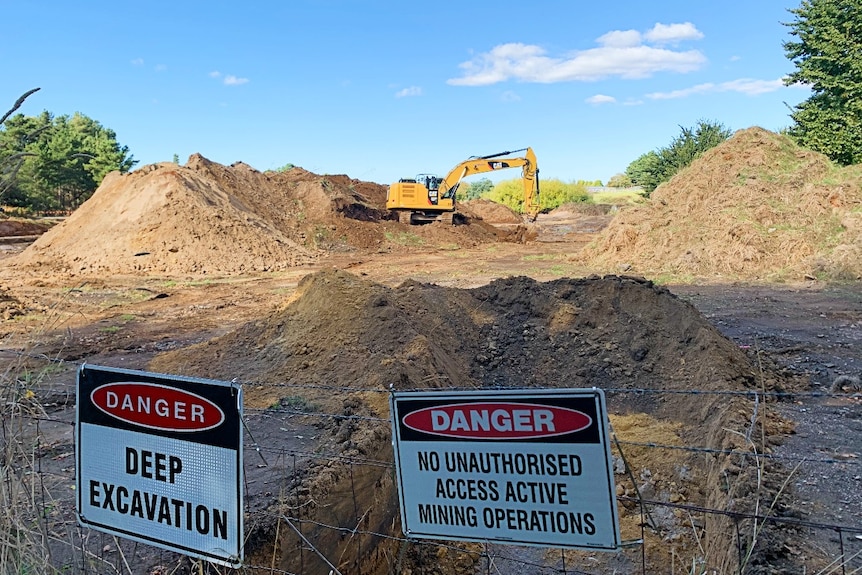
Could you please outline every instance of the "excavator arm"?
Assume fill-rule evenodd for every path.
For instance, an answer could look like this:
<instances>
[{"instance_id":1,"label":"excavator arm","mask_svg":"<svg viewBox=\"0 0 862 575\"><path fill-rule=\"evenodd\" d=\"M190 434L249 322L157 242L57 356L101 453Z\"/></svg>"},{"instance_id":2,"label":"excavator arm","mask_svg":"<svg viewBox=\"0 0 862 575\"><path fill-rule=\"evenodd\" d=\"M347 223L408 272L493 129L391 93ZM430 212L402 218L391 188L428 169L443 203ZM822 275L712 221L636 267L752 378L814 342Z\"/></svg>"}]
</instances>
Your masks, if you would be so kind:
<instances>
[{"instance_id":1,"label":"excavator arm","mask_svg":"<svg viewBox=\"0 0 862 575\"><path fill-rule=\"evenodd\" d=\"M539 189L538 170L536 158L532 148L524 149L471 158L455 166L447 175L439 185L441 198L453 198L462 179L471 175L504 169L522 167L522 177L524 189L524 213L534 222L540 209L539 202ZM508 156L518 152L525 152L524 156Z\"/></svg>"}]
</instances>

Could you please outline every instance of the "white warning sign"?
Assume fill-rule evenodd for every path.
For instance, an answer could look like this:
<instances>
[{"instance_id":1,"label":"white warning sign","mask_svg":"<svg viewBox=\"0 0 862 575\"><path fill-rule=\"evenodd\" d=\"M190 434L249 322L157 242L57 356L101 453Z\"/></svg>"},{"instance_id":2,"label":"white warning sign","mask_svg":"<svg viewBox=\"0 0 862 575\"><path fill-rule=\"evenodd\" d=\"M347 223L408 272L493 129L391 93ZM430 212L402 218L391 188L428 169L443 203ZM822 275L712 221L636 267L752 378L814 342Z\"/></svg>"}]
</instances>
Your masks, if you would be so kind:
<instances>
[{"instance_id":1,"label":"white warning sign","mask_svg":"<svg viewBox=\"0 0 862 575\"><path fill-rule=\"evenodd\" d=\"M472 391L468 392L395 392L392 397L393 431L403 528L407 537L480 541L599 550L618 550L620 539L613 472L605 423L607 419L603 393L598 389L567 390Z\"/></svg>"},{"instance_id":2,"label":"white warning sign","mask_svg":"<svg viewBox=\"0 0 862 575\"><path fill-rule=\"evenodd\" d=\"M241 412L242 402L241 389L226 382L168 376L144 372L84 365L78 372L76 428L77 514L82 525L232 567L241 565L243 533Z\"/></svg>"}]
</instances>

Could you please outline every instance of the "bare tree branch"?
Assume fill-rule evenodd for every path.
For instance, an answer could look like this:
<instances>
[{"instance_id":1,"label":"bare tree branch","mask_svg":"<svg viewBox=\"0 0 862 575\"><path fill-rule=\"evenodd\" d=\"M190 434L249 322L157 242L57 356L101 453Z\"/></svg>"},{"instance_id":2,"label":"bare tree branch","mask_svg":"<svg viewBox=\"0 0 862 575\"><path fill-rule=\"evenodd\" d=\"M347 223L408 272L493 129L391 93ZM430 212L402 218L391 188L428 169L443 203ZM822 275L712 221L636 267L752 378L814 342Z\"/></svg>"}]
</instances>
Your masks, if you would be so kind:
<instances>
[{"instance_id":1,"label":"bare tree branch","mask_svg":"<svg viewBox=\"0 0 862 575\"><path fill-rule=\"evenodd\" d=\"M24 102L29 96L41 89L37 87L28 91L18 98L10 110L5 113L0 120L0 125L2 125Z\"/></svg>"},{"instance_id":2,"label":"bare tree branch","mask_svg":"<svg viewBox=\"0 0 862 575\"><path fill-rule=\"evenodd\" d=\"M26 158L32 156L36 155L28 152L17 152L0 161L0 199L12 187L17 178L19 171L23 165ZM26 92L18 98L11 108L0 119L0 128L4 125L7 119L18 110L27 98L34 93L41 89L37 87ZM24 137L24 142L30 142L42 132L50 127L50 123L31 132Z\"/></svg>"}]
</instances>

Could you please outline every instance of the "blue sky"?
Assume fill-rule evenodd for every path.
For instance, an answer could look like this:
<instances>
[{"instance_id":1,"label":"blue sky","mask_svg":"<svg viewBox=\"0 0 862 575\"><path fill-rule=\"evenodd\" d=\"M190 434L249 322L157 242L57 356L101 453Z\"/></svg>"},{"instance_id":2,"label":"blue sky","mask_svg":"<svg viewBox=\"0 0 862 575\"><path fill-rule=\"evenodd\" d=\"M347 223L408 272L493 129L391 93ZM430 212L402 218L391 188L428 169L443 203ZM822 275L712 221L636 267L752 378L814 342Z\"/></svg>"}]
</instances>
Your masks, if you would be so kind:
<instances>
[{"instance_id":1,"label":"blue sky","mask_svg":"<svg viewBox=\"0 0 862 575\"><path fill-rule=\"evenodd\" d=\"M240 160L264 171L291 163L321 174L338 174L386 184L422 172L444 173L467 157L533 146L543 178L607 180L641 154L669 143L682 126L693 126L699 119L716 120L735 130L756 125L775 131L790 124L787 108L809 97L806 88L782 86L780 79L794 69L782 51L797 0L660 1L508 1L438 2L299 0L276 2L118 2L48 1L3 3L5 26L0 39L0 101L10 104L27 89L41 87L19 111L32 116L46 109L56 114L84 113L112 129L142 165L198 153L226 165ZM518 177L501 171L500 178Z\"/></svg>"}]
</instances>

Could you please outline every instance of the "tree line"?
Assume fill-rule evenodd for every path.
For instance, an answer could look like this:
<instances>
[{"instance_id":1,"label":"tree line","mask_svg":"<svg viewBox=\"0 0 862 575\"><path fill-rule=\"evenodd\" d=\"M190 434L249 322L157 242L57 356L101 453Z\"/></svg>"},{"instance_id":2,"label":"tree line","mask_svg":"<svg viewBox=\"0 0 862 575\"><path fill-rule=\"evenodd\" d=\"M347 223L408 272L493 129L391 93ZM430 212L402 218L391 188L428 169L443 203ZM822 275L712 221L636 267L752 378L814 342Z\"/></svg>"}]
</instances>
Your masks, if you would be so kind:
<instances>
[{"instance_id":1,"label":"tree line","mask_svg":"<svg viewBox=\"0 0 862 575\"><path fill-rule=\"evenodd\" d=\"M456 193L456 200L463 201L484 198L504 205L519 213L523 213L524 195L524 188L523 179L517 178L501 181L495 185L489 178L483 178L473 182L461 184ZM540 183L539 203L542 211L552 210L564 204L590 201L587 188L593 186L602 186L601 180L591 181L580 180L568 182L557 179L542 179Z\"/></svg>"},{"instance_id":2,"label":"tree line","mask_svg":"<svg viewBox=\"0 0 862 575\"><path fill-rule=\"evenodd\" d=\"M862 0L803 0L797 9L788 10L795 18L786 24L793 38L782 45L786 56L797 68L784 79L785 85L803 85L811 88L811 96L791 109L792 124L784 132L801 146L822 153L838 164L845 165L862 163L862 47ZM702 120L692 128L681 127L681 132L669 145L643 154L630 163L624 176L634 184L643 187L647 195L707 150L726 140L732 133L719 122Z\"/></svg>"},{"instance_id":3,"label":"tree line","mask_svg":"<svg viewBox=\"0 0 862 575\"><path fill-rule=\"evenodd\" d=\"M127 146L120 145L114 131L81 113L56 116L46 110L34 117L14 113L37 88L22 95L9 111L0 118L0 204L39 212L73 210L89 198L110 171L128 172L136 163Z\"/></svg>"}]
</instances>

